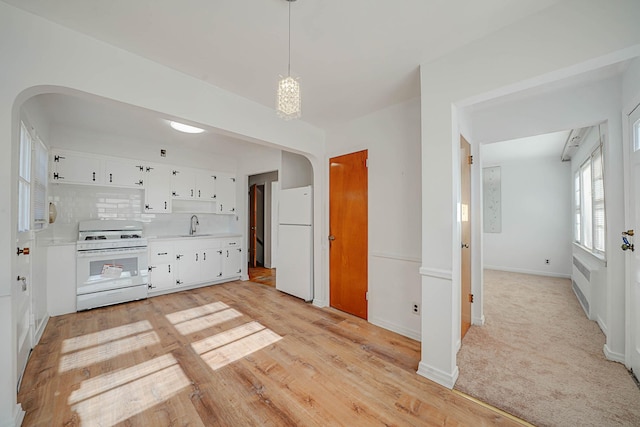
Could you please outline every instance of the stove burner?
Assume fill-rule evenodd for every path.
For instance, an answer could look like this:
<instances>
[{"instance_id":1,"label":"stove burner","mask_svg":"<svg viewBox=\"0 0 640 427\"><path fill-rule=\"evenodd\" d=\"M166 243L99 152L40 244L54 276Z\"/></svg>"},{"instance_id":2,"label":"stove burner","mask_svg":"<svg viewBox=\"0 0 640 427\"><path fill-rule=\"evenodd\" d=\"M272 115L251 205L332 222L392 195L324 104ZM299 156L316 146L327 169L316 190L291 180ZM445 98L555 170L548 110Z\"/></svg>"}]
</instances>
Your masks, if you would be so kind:
<instances>
[{"instance_id":1,"label":"stove burner","mask_svg":"<svg viewBox=\"0 0 640 427\"><path fill-rule=\"evenodd\" d=\"M106 240L107 238L106 236L102 235L98 236L87 236L86 235L85 240Z\"/></svg>"},{"instance_id":2,"label":"stove burner","mask_svg":"<svg viewBox=\"0 0 640 427\"><path fill-rule=\"evenodd\" d=\"M137 238L141 238L141 235L136 234L133 234L129 235L121 235L120 238L122 239Z\"/></svg>"}]
</instances>

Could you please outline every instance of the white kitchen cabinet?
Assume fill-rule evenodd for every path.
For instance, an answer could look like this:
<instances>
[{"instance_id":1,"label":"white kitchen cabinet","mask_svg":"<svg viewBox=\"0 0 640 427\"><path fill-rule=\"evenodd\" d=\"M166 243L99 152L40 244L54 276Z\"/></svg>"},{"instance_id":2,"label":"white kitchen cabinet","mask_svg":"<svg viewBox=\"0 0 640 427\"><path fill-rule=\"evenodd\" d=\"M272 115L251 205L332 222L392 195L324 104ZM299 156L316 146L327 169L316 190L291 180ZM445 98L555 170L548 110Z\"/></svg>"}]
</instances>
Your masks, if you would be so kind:
<instances>
[{"instance_id":1,"label":"white kitchen cabinet","mask_svg":"<svg viewBox=\"0 0 640 427\"><path fill-rule=\"evenodd\" d=\"M47 285L47 309L50 316L56 316L76 312L76 246L73 242L72 244L54 245L47 247L47 265L46 269Z\"/></svg>"},{"instance_id":2,"label":"white kitchen cabinet","mask_svg":"<svg viewBox=\"0 0 640 427\"><path fill-rule=\"evenodd\" d=\"M241 274L241 255L242 257L241 239L239 238L229 238L221 239L220 243L222 250L222 278L226 278L239 277Z\"/></svg>"},{"instance_id":3,"label":"white kitchen cabinet","mask_svg":"<svg viewBox=\"0 0 640 427\"><path fill-rule=\"evenodd\" d=\"M144 166L139 162L123 159L105 159L104 176L104 181L105 185L129 188L142 188L144 184Z\"/></svg>"},{"instance_id":4,"label":"white kitchen cabinet","mask_svg":"<svg viewBox=\"0 0 640 427\"><path fill-rule=\"evenodd\" d=\"M164 165L153 165L151 166L145 166L144 178L145 190L145 213L171 213L172 209L171 184L172 168Z\"/></svg>"},{"instance_id":5,"label":"white kitchen cabinet","mask_svg":"<svg viewBox=\"0 0 640 427\"><path fill-rule=\"evenodd\" d=\"M176 287L175 271L176 269L176 261L174 253L173 245L168 242L154 242L149 244L149 292L155 292L162 291Z\"/></svg>"},{"instance_id":6,"label":"white kitchen cabinet","mask_svg":"<svg viewBox=\"0 0 640 427\"><path fill-rule=\"evenodd\" d=\"M83 184L103 184L103 162L100 158L87 154L67 152L58 152L54 151L51 155L52 162L50 170L51 182L56 183Z\"/></svg>"},{"instance_id":7,"label":"white kitchen cabinet","mask_svg":"<svg viewBox=\"0 0 640 427\"><path fill-rule=\"evenodd\" d=\"M236 179L234 175L229 173L216 173L216 193L217 213L222 214L235 214L236 210Z\"/></svg>"},{"instance_id":8,"label":"white kitchen cabinet","mask_svg":"<svg viewBox=\"0 0 640 427\"><path fill-rule=\"evenodd\" d=\"M221 252L219 247L219 241L215 239L192 239L181 240L176 243L177 276L176 283L180 286L186 286L199 283L212 282L219 280L222 275L221 266Z\"/></svg>"},{"instance_id":9,"label":"white kitchen cabinet","mask_svg":"<svg viewBox=\"0 0 640 427\"><path fill-rule=\"evenodd\" d=\"M172 168L171 184L172 196L174 199L187 200L193 200L196 194L196 170L188 168Z\"/></svg>"},{"instance_id":10,"label":"white kitchen cabinet","mask_svg":"<svg viewBox=\"0 0 640 427\"><path fill-rule=\"evenodd\" d=\"M208 201L212 202L216 200L216 175L214 172L206 171L198 171L196 175L196 186L195 197L197 200Z\"/></svg>"}]
</instances>

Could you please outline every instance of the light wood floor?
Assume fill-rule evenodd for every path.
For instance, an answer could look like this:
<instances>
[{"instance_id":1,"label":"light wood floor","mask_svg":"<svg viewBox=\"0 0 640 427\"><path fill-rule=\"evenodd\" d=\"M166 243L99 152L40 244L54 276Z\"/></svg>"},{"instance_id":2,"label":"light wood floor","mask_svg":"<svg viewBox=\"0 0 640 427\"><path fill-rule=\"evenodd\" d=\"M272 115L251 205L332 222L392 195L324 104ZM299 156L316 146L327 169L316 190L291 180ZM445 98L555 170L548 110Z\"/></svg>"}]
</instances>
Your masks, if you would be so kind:
<instances>
[{"instance_id":1,"label":"light wood floor","mask_svg":"<svg viewBox=\"0 0 640 427\"><path fill-rule=\"evenodd\" d=\"M249 280L256 283L260 283L268 286L275 287L276 275L276 269L272 269L259 266L257 267L249 267L248 270Z\"/></svg>"},{"instance_id":2,"label":"light wood floor","mask_svg":"<svg viewBox=\"0 0 640 427\"><path fill-rule=\"evenodd\" d=\"M18 398L27 413L23 426L207 426L224 425L235 426L422 425L518 425L514 421L460 396L416 374L420 351L420 343L376 327L362 320L331 309L319 309L269 287L249 282L233 282L162 296L142 301L51 318L39 345L35 348L27 367Z\"/></svg>"}]
</instances>

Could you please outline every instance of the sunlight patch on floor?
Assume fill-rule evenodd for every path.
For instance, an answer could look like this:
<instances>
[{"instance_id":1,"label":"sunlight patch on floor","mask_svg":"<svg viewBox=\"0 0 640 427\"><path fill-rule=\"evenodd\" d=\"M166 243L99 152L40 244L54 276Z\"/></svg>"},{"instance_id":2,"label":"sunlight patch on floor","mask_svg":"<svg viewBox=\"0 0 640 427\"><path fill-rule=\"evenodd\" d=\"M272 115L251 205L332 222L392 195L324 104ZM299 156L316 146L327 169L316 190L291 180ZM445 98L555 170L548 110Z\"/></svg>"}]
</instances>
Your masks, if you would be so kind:
<instances>
[{"instance_id":1,"label":"sunlight patch on floor","mask_svg":"<svg viewBox=\"0 0 640 427\"><path fill-rule=\"evenodd\" d=\"M96 363L102 362L139 349L157 344L161 341L158 336L154 331L137 334L137 335L104 343L90 348L64 355L60 359L59 372L65 372L74 369L86 367Z\"/></svg>"},{"instance_id":2,"label":"sunlight patch on floor","mask_svg":"<svg viewBox=\"0 0 640 427\"><path fill-rule=\"evenodd\" d=\"M262 330L266 328L258 322L254 321L217 334L191 344L192 347L199 355L238 340Z\"/></svg>"},{"instance_id":3,"label":"sunlight patch on floor","mask_svg":"<svg viewBox=\"0 0 640 427\"><path fill-rule=\"evenodd\" d=\"M268 329L264 329L228 343L210 351L206 351L206 347L202 347L206 352L200 355L202 358L214 371L245 357L282 339L282 337ZM229 338L223 336L226 332L217 335L223 335L218 341L222 342L229 341Z\"/></svg>"},{"instance_id":4,"label":"sunlight patch on floor","mask_svg":"<svg viewBox=\"0 0 640 427\"><path fill-rule=\"evenodd\" d=\"M149 321L146 320L128 324L118 327L108 329L101 331L67 339L63 341L61 352L63 353L67 353L85 348L91 347L108 342L113 341L128 336L133 335L153 329L153 328Z\"/></svg>"},{"instance_id":5,"label":"sunlight patch on floor","mask_svg":"<svg viewBox=\"0 0 640 427\"><path fill-rule=\"evenodd\" d=\"M215 302L212 303L184 310L169 314L165 316L173 325L180 323L210 314L211 314L230 308L228 305L222 302Z\"/></svg>"},{"instance_id":6,"label":"sunlight patch on floor","mask_svg":"<svg viewBox=\"0 0 640 427\"><path fill-rule=\"evenodd\" d=\"M241 316L243 314L232 308L230 308L204 316L173 325L182 335L187 335L212 327Z\"/></svg>"},{"instance_id":7,"label":"sunlight patch on floor","mask_svg":"<svg viewBox=\"0 0 640 427\"><path fill-rule=\"evenodd\" d=\"M110 374L104 378L97 377L83 392L69 398L76 400L85 399L72 406L72 410L76 411L82 425L101 426L113 426L171 398L191 383L173 357L168 355L173 360L171 365L165 367L169 361L164 356L157 359L157 366L151 361L128 369ZM108 387L108 381L121 384L104 392L100 391ZM140 365L144 365L141 372L137 373L135 371ZM122 374L122 379L118 376Z\"/></svg>"}]
</instances>

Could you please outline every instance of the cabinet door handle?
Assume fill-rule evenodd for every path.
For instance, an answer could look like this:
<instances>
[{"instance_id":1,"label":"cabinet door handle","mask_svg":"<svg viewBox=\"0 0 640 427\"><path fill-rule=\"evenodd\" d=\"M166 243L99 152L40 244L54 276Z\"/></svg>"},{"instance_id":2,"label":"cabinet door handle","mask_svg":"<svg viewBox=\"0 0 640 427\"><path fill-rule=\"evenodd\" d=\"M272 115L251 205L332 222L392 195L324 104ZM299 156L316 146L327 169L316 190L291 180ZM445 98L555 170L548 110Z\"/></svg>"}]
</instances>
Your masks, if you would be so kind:
<instances>
[{"instance_id":1,"label":"cabinet door handle","mask_svg":"<svg viewBox=\"0 0 640 427\"><path fill-rule=\"evenodd\" d=\"M229 246L230 244L232 246L237 244L237 242L229 242Z\"/></svg>"},{"instance_id":2,"label":"cabinet door handle","mask_svg":"<svg viewBox=\"0 0 640 427\"><path fill-rule=\"evenodd\" d=\"M160 252L162 253L157 253L157 255L166 255L169 253L165 252Z\"/></svg>"},{"instance_id":3,"label":"cabinet door handle","mask_svg":"<svg viewBox=\"0 0 640 427\"><path fill-rule=\"evenodd\" d=\"M145 204L145 208L146 210L150 210L151 208L149 204Z\"/></svg>"},{"instance_id":4,"label":"cabinet door handle","mask_svg":"<svg viewBox=\"0 0 640 427\"><path fill-rule=\"evenodd\" d=\"M56 180L60 179L64 179L64 177L59 175L60 174L56 172L53 174L53 178Z\"/></svg>"},{"instance_id":5,"label":"cabinet door handle","mask_svg":"<svg viewBox=\"0 0 640 427\"><path fill-rule=\"evenodd\" d=\"M146 167L146 172L149 172L155 168L152 167Z\"/></svg>"},{"instance_id":6,"label":"cabinet door handle","mask_svg":"<svg viewBox=\"0 0 640 427\"><path fill-rule=\"evenodd\" d=\"M92 179L95 183L96 177L96 173L94 172L92 172Z\"/></svg>"},{"instance_id":7,"label":"cabinet door handle","mask_svg":"<svg viewBox=\"0 0 640 427\"><path fill-rule=\"evenodd\" d=\"M203 252L203 261L206 261L206 252Z\"/></svg>"},{"instance_id":8,"label":"cabinet door handle","mask_svg":"<svg viewBox=\"0 0 640 427\"><path fill-rule=\"evenodd\" d=\"M149 272L152 272L153 269L157 267L155 266L149 266L148 269Z\"/></svg>"},{"instance_id":9,"label":"cabinet door handle","mask_svg":"<svg viewBox=\"0 0 640 427\"><path fill-rule=\"evenodd\" d=\"M139 181L134 183L134 184L142 186L143 185L143 181L141 178Z\"/></svg>"},{"instance_id":10,"label":"cabinet door handle","mask_svg":"<svg viewBox=\"0 0 640 427\"><path fill-rule=\"evenodd\" d=\"M183 254L178 254L177 256L176 254L176 259L179 260L181 259L182 256L183 258Z\"/></svg>"},{"instance_id":11,"label":"cabinet door handle","mask_svg":"<svg viewBox=\"0 0 640 427\"><path fill-rule=\"evenodd\" d=\"M164 205L164 209L167 210L167 203L165 200Z\"/></svg>"},{"instance_id":12,"label":"cabinet door handle","mask_svg":"<svg viewBox=\"0 0 640 427\"><path fill-rule=\"evenodd\" d=\"M224 251L220 250L218 252L219 254L223 254L221 253Z\"/></svg>"},{"instance_id":13,"label":"cabinet door handle","mask_svg":"<svg viewBox=\"0 0 640 427\"><path fill-rule=\"evenodd\" d=\"M198 261L198 253L196 253L195 256L195 260Z\"/></svg>"},{"instance_id":14,"label":"cabinet door handle","mask_svg":"<svg viewBox=\"0 0 640 427\"><path fill-rule=\"evenodd\" d=\"M227 250L226 253L226 257L229 258L229 250Z\"/></svg>"},{"instance_id":15,"label":"cabinet door handle","mask_svg":"<svg viewBox=\"0 0 640 427\"><path fill-rule=\"evenodd\" d=\"M140 172L144 171L144 167L141 165L136 165L135 167L139 169L139 171L142 171Z\"/></svg>"},{"instance_id":16,"label":"cabinet door handle","mask_svg":"<svg viewBox=\"0 0 640 427\"><path fill-rule=\"evenodd\" d=\"M112 179L112 175L114 174L110 173L109 176L109 182L112 183L113 182Z\"/></svg>"},{"instance_id":17,"label":"cabinet door handle","mask_svg":"<svg viewBox=\"0 0 640 427\"><path fill-rule=\"evenodd\" d=\"M195 190L191 189L191 197L195 196L194 195L194 191Z\"/></svg>"},{"instance_id":18,"label":"cabinet door handle","mask_svg":"<svg viewBox=\"0 0 640 427\"><path fill-rule=\"evenodd\" d=\"M198 196L200 199L201 195L201 190L198 190Z\"/></svg>"},{"instance_id":19,"label":"cabinet door handle","mask_svg":"<svg viewBox=\"0 0 640 427\"><path fill-rule=\"evenodd\" d=\"M171 266L172 265L168 264L168 273L171 273Z\"/></svg>"},{"instance_id":20,"label":"cabinet door handle","mask_svg":"<svg viewBox=\"0 0 640 427\"><path fill-rule=\"evenodd\" d=\"M179 285L181 285L183 282L180 280L176 280L176 284Z\"/></svg>"},{"instance_id":21,"label":"cabinet door handle","mask_svg":"<svg viewBox=\"0 0 640 427\"><path fill-rule=\"evenodd\" d=\"M54 162L60 162L61 159L65 159L65 157L57 155L55 155L54 158Z\"/></svg>"}]
</instances>

